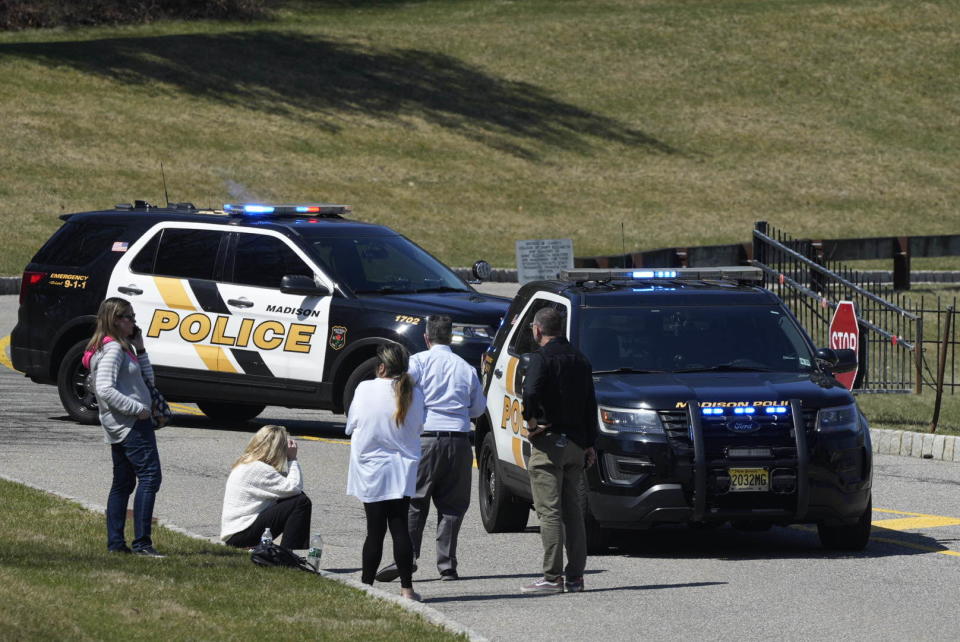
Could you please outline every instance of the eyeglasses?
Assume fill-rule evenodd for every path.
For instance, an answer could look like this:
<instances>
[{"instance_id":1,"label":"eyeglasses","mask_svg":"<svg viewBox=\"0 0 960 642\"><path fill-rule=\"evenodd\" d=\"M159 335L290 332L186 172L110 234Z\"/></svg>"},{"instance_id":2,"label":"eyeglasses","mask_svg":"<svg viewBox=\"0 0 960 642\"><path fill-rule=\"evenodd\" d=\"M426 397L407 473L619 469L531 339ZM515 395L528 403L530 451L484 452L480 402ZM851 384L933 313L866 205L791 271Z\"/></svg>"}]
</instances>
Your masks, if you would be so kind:
<instances>
[{"instance_id":1,"label":"eyeglasses","mask_svg":"<svg viewBox=\"0 0 960 642\"><path fill-rule=\"evenodd\" d=\"M126 319L131 321L135 321L136 317L135 314L122 314L117 316L118 319Z\"/></svg>"}]
</instances>

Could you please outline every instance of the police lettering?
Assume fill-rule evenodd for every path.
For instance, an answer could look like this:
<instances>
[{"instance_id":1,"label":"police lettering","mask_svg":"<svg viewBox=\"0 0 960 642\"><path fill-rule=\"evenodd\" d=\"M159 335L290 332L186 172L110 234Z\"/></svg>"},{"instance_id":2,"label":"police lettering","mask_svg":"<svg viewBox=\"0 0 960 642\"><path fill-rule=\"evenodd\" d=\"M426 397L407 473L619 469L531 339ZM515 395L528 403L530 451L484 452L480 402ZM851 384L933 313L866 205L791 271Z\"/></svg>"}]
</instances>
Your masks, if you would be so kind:
<instances>
[{"instance_id":1,"label":"police lettering","mask_svg":"<svg viewBox=\"0 0 960 642\"><path fill-rule=\"evenodd\" d=\"M308 317L310 316L319 317L321 313L317 310L299 308L287 307L275 305L267 305L265 309L268 312L291 314L301 317Z\"/></svg>"},{"instance_id":2,"label":"police lettering","mask_svg":"<svg viewBox=\"0 0 960 642\"><path fill-rule=\"evenodd\" d=\"M293 323L287 327L277 320L267 320L257 324L253 319L245 318L241 320L235 336L228 334L228 326L230 319L235 317L219 315L214 318L199 312L191 313L181 318L178 312L166 309L156 309L153 314L147 333L147 337L158 338L162 333L177 330L183 340L193 343L209 340L211 344L245 348L251 345L259 350L274 350L282 345L285 352L309 353L311 349L310 342L317 326Z\"/></svg>"},{"instance_id":3,"label":"police lettering","mask_svg":"<svg viewBox=\"0 0 960 642\"><path fill-rule=\"evenodd\" d=\"M720 402L699 402L698 406L702 408L715 407L724 408L747 407L751 406L756 407L762 407L785 406L789 405L789 401L772 401L767 400L763 401L742 401ZM675 408L682 409L687 407L687 402L676 402Z\"/></svg>"}]
</instances>

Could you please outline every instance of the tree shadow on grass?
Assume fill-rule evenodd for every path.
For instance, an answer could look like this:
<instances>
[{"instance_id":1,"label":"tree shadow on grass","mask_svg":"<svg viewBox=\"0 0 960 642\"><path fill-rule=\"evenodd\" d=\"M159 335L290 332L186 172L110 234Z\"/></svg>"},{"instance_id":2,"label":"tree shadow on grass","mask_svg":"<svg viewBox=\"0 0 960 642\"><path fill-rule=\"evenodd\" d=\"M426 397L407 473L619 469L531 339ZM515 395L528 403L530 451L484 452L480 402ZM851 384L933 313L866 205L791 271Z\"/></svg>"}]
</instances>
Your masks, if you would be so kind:
<instances>
[{"instance_id":1,"label":"tree shadow on grass","mask_svg":"<svg viewBox=\"0 0 960 642\"><path fill-rule=\"evenodd\" d=\"M586 153L597 145L616 144L645 149L653 153L673 154L679 151L652 136L612 119L551 97L543 88L495 76L480 68L439 53L413 49L390 49L290 32L254 31L207 35L193 35L0 45L0 57L18 57L54 67L63 65L132 85L166 84L190 95L229 105L305 120L329 134L339 132L344 118L357 116L397 122L418 118L496 149L534 162L542 159L538 150L545 147Z\"/></svg>"}]
</instances>

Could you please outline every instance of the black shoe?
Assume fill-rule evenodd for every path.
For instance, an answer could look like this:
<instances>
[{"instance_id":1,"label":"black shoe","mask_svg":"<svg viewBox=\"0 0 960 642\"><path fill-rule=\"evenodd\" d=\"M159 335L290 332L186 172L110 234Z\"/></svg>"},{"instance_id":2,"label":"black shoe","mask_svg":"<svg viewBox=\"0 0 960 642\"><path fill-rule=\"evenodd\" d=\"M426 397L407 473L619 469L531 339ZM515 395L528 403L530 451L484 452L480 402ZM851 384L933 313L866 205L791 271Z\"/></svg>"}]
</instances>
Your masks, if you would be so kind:
<instances>
[{"instance_id":1,"label":"black shoe","mask_svg":"<svg viewBox=\"0 0 960 642\"><path fill-rule=\"evenodd\" d=\"M455 569L446 569L440 573L440 577L441 581L452 581L459 580L459 575Z\"/></svg>"},{"instance_id":2,"label":"black shoe","mask_svg":"<svg viewBox=\"0 0 960 642\"><path fill-rule=\"evenodd\" d=\"M132 550L124 544L121 548L114 548L108 549L108 553L127 554L131 554Z\"/></svg>"},{"instance_id":3,"label":"black shoe","mask_svg":"<svg viewBox=\"0 0 960 642\"><path fill-rule=\"evenodd\" d=\"M134 556L135 555L154 558L165 558L166 556L159 553L156 549L151 546L147 546L133 551Z\"/></svg>"},{"instance_id":4,"label":"black shoe","mask_svg":"<svg viewBox=\"0 0 960 642\"><path fill-rule=\"evenodd\" d=\"M381 582L391 582L399 577L400 573L398 568L395 563L391 563L380 570L375 577L376 581ZM415 561L412 566L412 572L416 572L418 568Z\"/></svg>"}]
</instances>

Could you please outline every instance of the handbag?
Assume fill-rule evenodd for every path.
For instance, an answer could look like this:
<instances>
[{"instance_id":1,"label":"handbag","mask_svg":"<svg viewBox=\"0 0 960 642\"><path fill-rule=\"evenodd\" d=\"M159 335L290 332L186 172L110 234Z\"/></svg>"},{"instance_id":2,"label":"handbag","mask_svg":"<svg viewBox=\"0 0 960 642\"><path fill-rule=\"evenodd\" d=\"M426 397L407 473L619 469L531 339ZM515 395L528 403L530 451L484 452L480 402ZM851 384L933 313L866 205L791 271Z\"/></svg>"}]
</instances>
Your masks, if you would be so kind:
<instances>
[{"instance_id":1,"label":"handbag","mask_svg":"<svg viewBox=\"0 0 960 642\"><path fill-rule=\"evenodd\" d=\"M155 430L159 429L165 426L172 420L173 414L168 403L162 394L156 387L144 379L146 385L150 392L152 400L152 420Z\"/></svg>"}]
</instances>

